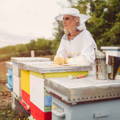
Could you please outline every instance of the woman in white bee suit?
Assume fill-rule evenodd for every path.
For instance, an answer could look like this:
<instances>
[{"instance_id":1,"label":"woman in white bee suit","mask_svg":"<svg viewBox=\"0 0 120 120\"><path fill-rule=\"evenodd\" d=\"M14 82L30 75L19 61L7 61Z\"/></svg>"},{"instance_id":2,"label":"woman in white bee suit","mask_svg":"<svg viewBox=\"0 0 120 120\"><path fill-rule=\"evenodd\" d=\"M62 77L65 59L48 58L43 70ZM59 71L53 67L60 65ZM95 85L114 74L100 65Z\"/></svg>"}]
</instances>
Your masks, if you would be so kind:
<instances>
[{"instance_id":1,"label":"woman in white bee suit","mask_svg":"<svg viewBox=\"0 0 120 120\"><path fill-rule=\"evenodd\" d=\"M78 10L74 8L67 8L63 10L62 15L61 13L58 17L57 15L57 20L59 20L63 21L63 25L65 34L63 36L61 40L61 42L56 54L56 56L54 58L54 63L57 64L61 65L63 64L78 65L82 66L89 65L93 64L95 59L95 52L96 44L92 36L88 30L86 28L85 23L89 18L89 16L82 14L80 14Z\"/></svg>"}]
</instances>

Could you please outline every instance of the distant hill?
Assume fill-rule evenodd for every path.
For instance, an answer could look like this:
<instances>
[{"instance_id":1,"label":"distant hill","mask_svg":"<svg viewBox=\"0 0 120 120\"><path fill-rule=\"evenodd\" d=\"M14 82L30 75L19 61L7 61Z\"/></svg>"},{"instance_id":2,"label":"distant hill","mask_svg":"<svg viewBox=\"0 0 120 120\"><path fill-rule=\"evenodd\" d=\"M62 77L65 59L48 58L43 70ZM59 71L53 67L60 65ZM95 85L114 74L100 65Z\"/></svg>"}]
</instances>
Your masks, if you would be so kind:
<instances>
[{"instance_id":1,"label":"distant hill","mask_svg":"<svg viewBox=\"0 0 120 120\"><path fill-rule=\"evenodd\" d=\"M55 40L49 40L42 38L40 38L36 40L31 40L30 43L24 44L18 44L13 46L9 46L2 48L0 48L0 61L7 60L8 60L12 57L14 56L19 57L17 56L25 57L30 56L30 51L33 50L35 51L35 56L51 55L55 54L56 50L58 47L59 42Z\"/></svg>"}]
</instances>

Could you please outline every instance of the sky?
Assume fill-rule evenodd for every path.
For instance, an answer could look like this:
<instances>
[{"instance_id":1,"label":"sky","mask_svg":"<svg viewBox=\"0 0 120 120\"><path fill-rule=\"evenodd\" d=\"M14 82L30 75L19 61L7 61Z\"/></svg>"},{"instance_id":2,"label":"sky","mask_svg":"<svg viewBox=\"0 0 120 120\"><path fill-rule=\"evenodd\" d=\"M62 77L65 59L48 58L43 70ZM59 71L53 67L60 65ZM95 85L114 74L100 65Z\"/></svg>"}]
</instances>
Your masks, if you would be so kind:
<instances>
[{"instance_id":1,"label":"sky","mask_svg":"<svg viewBox=\"0 0 120 120\"><path fill-rule=\"evenodd\" d=\"M18 44L21 43L26 43L30 41L31 39L44 38L51 39L53 38L54 28L55 17L57 16L64 7L68 7L70 6L67 0L0 0L0 48L5 46Z\"/></svg>"}]
</instances>

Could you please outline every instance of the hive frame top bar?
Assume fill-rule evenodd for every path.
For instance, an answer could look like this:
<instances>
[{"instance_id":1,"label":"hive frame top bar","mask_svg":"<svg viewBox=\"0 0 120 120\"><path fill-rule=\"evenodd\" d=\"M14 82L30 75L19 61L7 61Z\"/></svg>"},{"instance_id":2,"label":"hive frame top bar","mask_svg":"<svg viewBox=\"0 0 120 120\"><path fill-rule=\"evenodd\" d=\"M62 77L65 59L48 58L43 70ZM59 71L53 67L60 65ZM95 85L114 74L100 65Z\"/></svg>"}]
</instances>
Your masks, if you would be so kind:
<instances>
[{"instance_id":1,"label":"hive frame top bar","mask_svg":"<svg viewBox=\"0 0 120 120\"><path fill-rule=\"evenodd\" d=\"M68 72L73 71L71 72L76 71L89 71L93 68L90 66L77 66L73 65L75 66L71 65L73 66L69 65L64 65L66 66L62 65L57 65L55 64L51 61L47 61L45 62L33 62L35 63L31 62L33 63L29 62L21 62L19 63L19 67L22 69L28 70L36 72L45 73L60 72Z\"/></svg>"}]
</instances>

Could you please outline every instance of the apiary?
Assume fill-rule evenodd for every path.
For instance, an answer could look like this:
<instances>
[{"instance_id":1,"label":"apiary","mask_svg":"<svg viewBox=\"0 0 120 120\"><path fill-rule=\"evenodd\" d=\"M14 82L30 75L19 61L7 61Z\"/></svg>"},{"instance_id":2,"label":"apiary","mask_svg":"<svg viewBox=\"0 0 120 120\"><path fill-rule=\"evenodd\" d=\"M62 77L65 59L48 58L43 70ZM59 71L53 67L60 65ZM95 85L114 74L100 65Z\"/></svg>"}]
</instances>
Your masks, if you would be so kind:
<instances>
[{"instance_id":1,"label":"apiary","mask_svg":"<svg viewBox=\"0 0 120 120\"><path fill-rule=\"evenodd\" d=\"M29 108L32 116L37 120L52 120L51 105L52 107L52 96L47 93L45 87L45 83L47 79L52 78L72 77L76 77L80 75L88 75L88 71L92 70L90 66L71 66L67 65L63 66L52 64L54 63L51 61L46 62L33 62L35 63L27 62L28 63L24 62L20 63L20 67L21 71L24 71L24 75L23 79L20 81L24 81L23 88L21 85L22 97L23 101L25 101L25 102ZM27 82L24 78L26 78L26 76L29 80L29 82ZM29 86L29 92L27 88L27 87ZM26 84L30 84L30 86L28 85ZM29 76L28 74L29 72Z\"/></svg>"}]
</instances>

